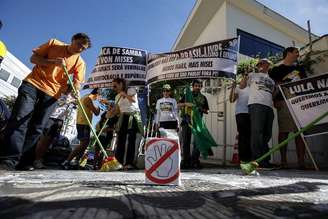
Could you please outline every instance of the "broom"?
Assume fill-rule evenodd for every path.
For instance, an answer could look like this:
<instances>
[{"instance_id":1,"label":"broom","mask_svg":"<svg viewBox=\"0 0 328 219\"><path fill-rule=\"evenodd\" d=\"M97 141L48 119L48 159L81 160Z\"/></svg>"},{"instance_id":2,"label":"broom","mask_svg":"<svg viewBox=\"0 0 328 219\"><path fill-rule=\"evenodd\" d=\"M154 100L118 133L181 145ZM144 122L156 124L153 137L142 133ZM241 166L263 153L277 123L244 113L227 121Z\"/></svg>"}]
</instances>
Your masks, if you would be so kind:
<instances>
[{"instance_id":1,"label":"broom","mask_svg":"<svg viewBox=\"0 0 328 219\"><path fill-rule=\"evenodd\" d=\"M87 164L87 160L88 158L87 153L87 149L81 160L80 161L80 166L83 167ZM99 132L97 136L99 138L101 135L106 126L106 125L109 120L110 119L106 119L106 120L103 126ZM87 148L91 148L94 147L97 142L96 138L92 143L89 144ZM95 160L95 157L94 158Z\"/></svg>"},{"instance_id":2,"label":"broom","mask_svg":"<svg viewBox=\"0 0 328 219\"><path fill-rule=\"evenodd\" d=\"M95 137L96 141L99 145L99 146L105 157L102 164L101 171L107 171L115 169L120 169L121 164L114 158L116 157L109 157L107 154L107 153L101 143L91 123L79 98L77 98L78 104L91 130L91 131ZM74 93L75 94L77 94L77 91L74 86L73 83L72 79L70 78L69 74L65 65L63 65L64 72L65 74L68 78L69 85L71 86Z\"/></svg>"},{"instance_id":3,"label":"broom","mask_svg":"<svg viewBox=\"0 0 328 219\"><path fill-rule=\"evenodd\" d=\"M244 173L248 175L252 173L259 165L259 163L278 150L282 147L286 145L290 141L294 139L298 136L304 132L309 130L314 127L314 125L324 118L328 115L328 111L327 111L315 119L310 123L295 133L290 133L287 139L284 140L284 141L277 145L272 148L266 153L259 158L254 161L248 162L250 163L240 164L240 166L241 168Z\"/></svg>"}]
</instances>

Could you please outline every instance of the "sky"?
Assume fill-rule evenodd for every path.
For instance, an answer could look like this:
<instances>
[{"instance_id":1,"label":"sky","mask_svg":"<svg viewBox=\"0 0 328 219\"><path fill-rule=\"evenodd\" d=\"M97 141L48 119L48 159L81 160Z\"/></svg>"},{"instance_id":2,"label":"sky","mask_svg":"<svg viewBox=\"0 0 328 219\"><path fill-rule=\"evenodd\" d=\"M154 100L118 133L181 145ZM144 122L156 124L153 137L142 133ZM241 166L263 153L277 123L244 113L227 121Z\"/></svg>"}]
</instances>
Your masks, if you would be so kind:
<instances>
[{"instance_id":1,"label":"sky","mask_svg":"<svg viewBox=\"0 0 328 219\"><path fill-rule=\"evenodd\" d=\"M307 20L310 20L311 24L311 31L315 34L320 36L328 33L328 0L256 0L277 12L286 17L295 23L307 29Z\"/></svg>"},{"instance_id":2,"label":"sky","mask_svg":"<svg viewBox=\"0 0 328 219\"><path fill-rule=\"evenodd\" d=\"M82 56L86 62L87 66L87 74L91 72L96 61L98 55L102 46L119 46L144 49L154 53L170 51L172 46L194 5L195 0L185 0L181 1L175 0L98 0L96 1L88 0L0 0L0 18L4 24L0 32L0 38L7 46L9 51L17 57L31 69L33 65L29 61L33 48L53 38L69 43L72 35L78 32L84 32L88 34L92 41L92 47L83 53Z\"/></svg>"},{"instance_id":3,"label":"sky","mask_svg":"<svg viewBox=\"0 0 328 219\"><path fill-rule=\"evenodd\" d=\"M29 61L32 49L52 38L56 38L69 44L72 34L79 32L86 32L91 38L93 47L82 54L87 64L87 74L91 73L101 47L109 45L144 49L153 53L170 51L189 15L195 3L195 0L99 0L95 1L87 0L17 0L0 0L0 18L4 24L0 32L0 39L5 42L9 50L13 54L31 69L32 65ZM310 19L312 23L312 31L316 34L320 35L328 33L328 0L257 0L262 3L300 25L306 28L306 20Z\"/></svg>"}]
</instances>

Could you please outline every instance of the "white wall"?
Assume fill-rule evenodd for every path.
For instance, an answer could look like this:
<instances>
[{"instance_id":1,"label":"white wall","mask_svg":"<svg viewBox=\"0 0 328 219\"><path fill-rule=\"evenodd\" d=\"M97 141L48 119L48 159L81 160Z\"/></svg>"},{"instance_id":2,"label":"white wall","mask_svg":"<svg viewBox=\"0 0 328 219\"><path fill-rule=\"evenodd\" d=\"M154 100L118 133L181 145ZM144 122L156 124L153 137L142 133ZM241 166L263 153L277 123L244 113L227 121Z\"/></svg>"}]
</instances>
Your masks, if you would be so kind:
<instances>
[{"instance_id":1,"label":"white wall","mask_svg":"<svg viewBox=\"0 0 328 219\"><path fill-rule=\"evenodd\" d=\"M288 30L286 27L286 33L281 32L274 28L270 25L262 21L238 8L237 8L230 3L227 3L226 6L227 31L227 37L237 37L237 28L257 36L265 39L272 42L285 47L293 46L292 41L294 40L286 34ZM295 42L297 47L303 46L305 45L299 42Z\"/></svg>"},{"instance_id":2,"label":"white wall","mask_svg":"<svg viewBox=\"0 0 328 219\"><path fill-rule=\"evenodd\" d=\"M28 74L32 71L13 55L8 51L1 64L0 68L5 70L10 73L10 76L6 82L0 79L0 96L4 96L8 95L9 96L13 95L17 96L17 93L18 89L10 84L15 76L17 79L23 80L26 76Z\"/></svg>"},{"instance_id":3,"label":"white wall","mask_svg":"<svg viewBox=\"0 0 328 219\"><path fill-rule=\"evenodd\" d=\"M224 2L208 24L197 40L194 44L194 46L204 44L210 42L217 41L221 39L225 39L227 38L226 29L226 2Z\"/></svg>"}]
</instances>

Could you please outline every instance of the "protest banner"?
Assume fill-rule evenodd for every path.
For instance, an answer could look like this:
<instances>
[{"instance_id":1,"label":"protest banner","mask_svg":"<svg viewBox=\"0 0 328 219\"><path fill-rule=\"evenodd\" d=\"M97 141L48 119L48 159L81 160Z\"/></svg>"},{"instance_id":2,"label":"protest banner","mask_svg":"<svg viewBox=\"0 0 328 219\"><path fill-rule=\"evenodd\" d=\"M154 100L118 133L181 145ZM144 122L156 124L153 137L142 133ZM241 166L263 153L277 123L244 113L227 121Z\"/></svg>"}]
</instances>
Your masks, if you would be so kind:
<instances>
[{"instance_id":1,"label":"protest banner","mask_svg":"<svg viewBox=\"0 0 328 219\"><path fill-rule=\"evenodd\" d=\"M217 78L221 77L230 78L235 78L237 67L238 38L234 38L225 40L209 43L186 49L168 53L156 54L148 54L147 77L147 82L148 84L159 81L166 80L191 79L192 78Z\"/></svg>"},{"instance_id":2,"label":"protest banner","mask_svg":"<svg viewBox=\"0 0 328 219\"><path fill-rule=\"evenodd\" d=\"M146 51L144 50L128 48L118 47L102 47L101 51L98 57L94 68L90 76L85 84L84 88L94 88L98 87L103 88L110 87L111 83L114 78L122 78L128 81L130 86L145 85L146 79Z\"/></svg>"},{"instance_id":3,"label":"protest banner","mask_svg":"<svg viewBox=\"0 0 328 219\"><path fill-rule=\"evenodd\" d=\"M293 82L288 83L280 85L278 85L287 103L289 109L299 129L304 127L308 124L315 118L324 113L328 111L328 73L327 73L311 77ZM328 116L319 122L310 130L304 133L305 138L306 137L328 133Z\"/></svg>"}]
</instances>

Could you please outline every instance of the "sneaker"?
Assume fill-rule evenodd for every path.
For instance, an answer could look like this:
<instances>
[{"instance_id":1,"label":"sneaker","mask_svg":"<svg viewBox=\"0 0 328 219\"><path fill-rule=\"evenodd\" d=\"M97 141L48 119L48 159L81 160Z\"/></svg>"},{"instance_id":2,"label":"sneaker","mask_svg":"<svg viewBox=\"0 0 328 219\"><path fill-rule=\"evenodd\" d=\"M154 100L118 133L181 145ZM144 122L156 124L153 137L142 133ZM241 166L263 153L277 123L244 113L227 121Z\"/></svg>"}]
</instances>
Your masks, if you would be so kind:
<instances>
[{"instance_id":1,"label":"sneaker","mask_svg":"<svg viewBox=\"0 0 328 219\"><path fill-rule=\"evenodd\" d=\"M130 170L136 170L136 168L132 165L125 165L124 167L123 165L123 170L127 171Z\"/></svg>"},{"instance_id":2,"label":"sneaker","mask_svg":"<svg viewBox=\"0 0 328 219\"><path fill-rule=\"evenodd\" d=\"M80 168L80 164L78 160L74 159L73 160L69 162L69 165L70 169L75 170L79 170Z\"/></svg>"},{"instance_id":3,"label":"sneaker","mask_svg":"<svg viewBox=\"0 0 328 219\"><path fill-rule=\"evenodd\" d=\"M68 170L70 169L69 161L66 161L65 159L65 161L60 164L60 166L63 168L61 169Z\"/></svg>"},{"instance_id":4,"label":"sneaker","mask_svg":"<svg viewBox=\"0 0 328 219\"><path fill-rule=\"evenodd\" d=\"M47 167L43 164L42 160L35 160L33 163L33 167L36 169L44 169Z\"/></svg>"}]
</instances>

